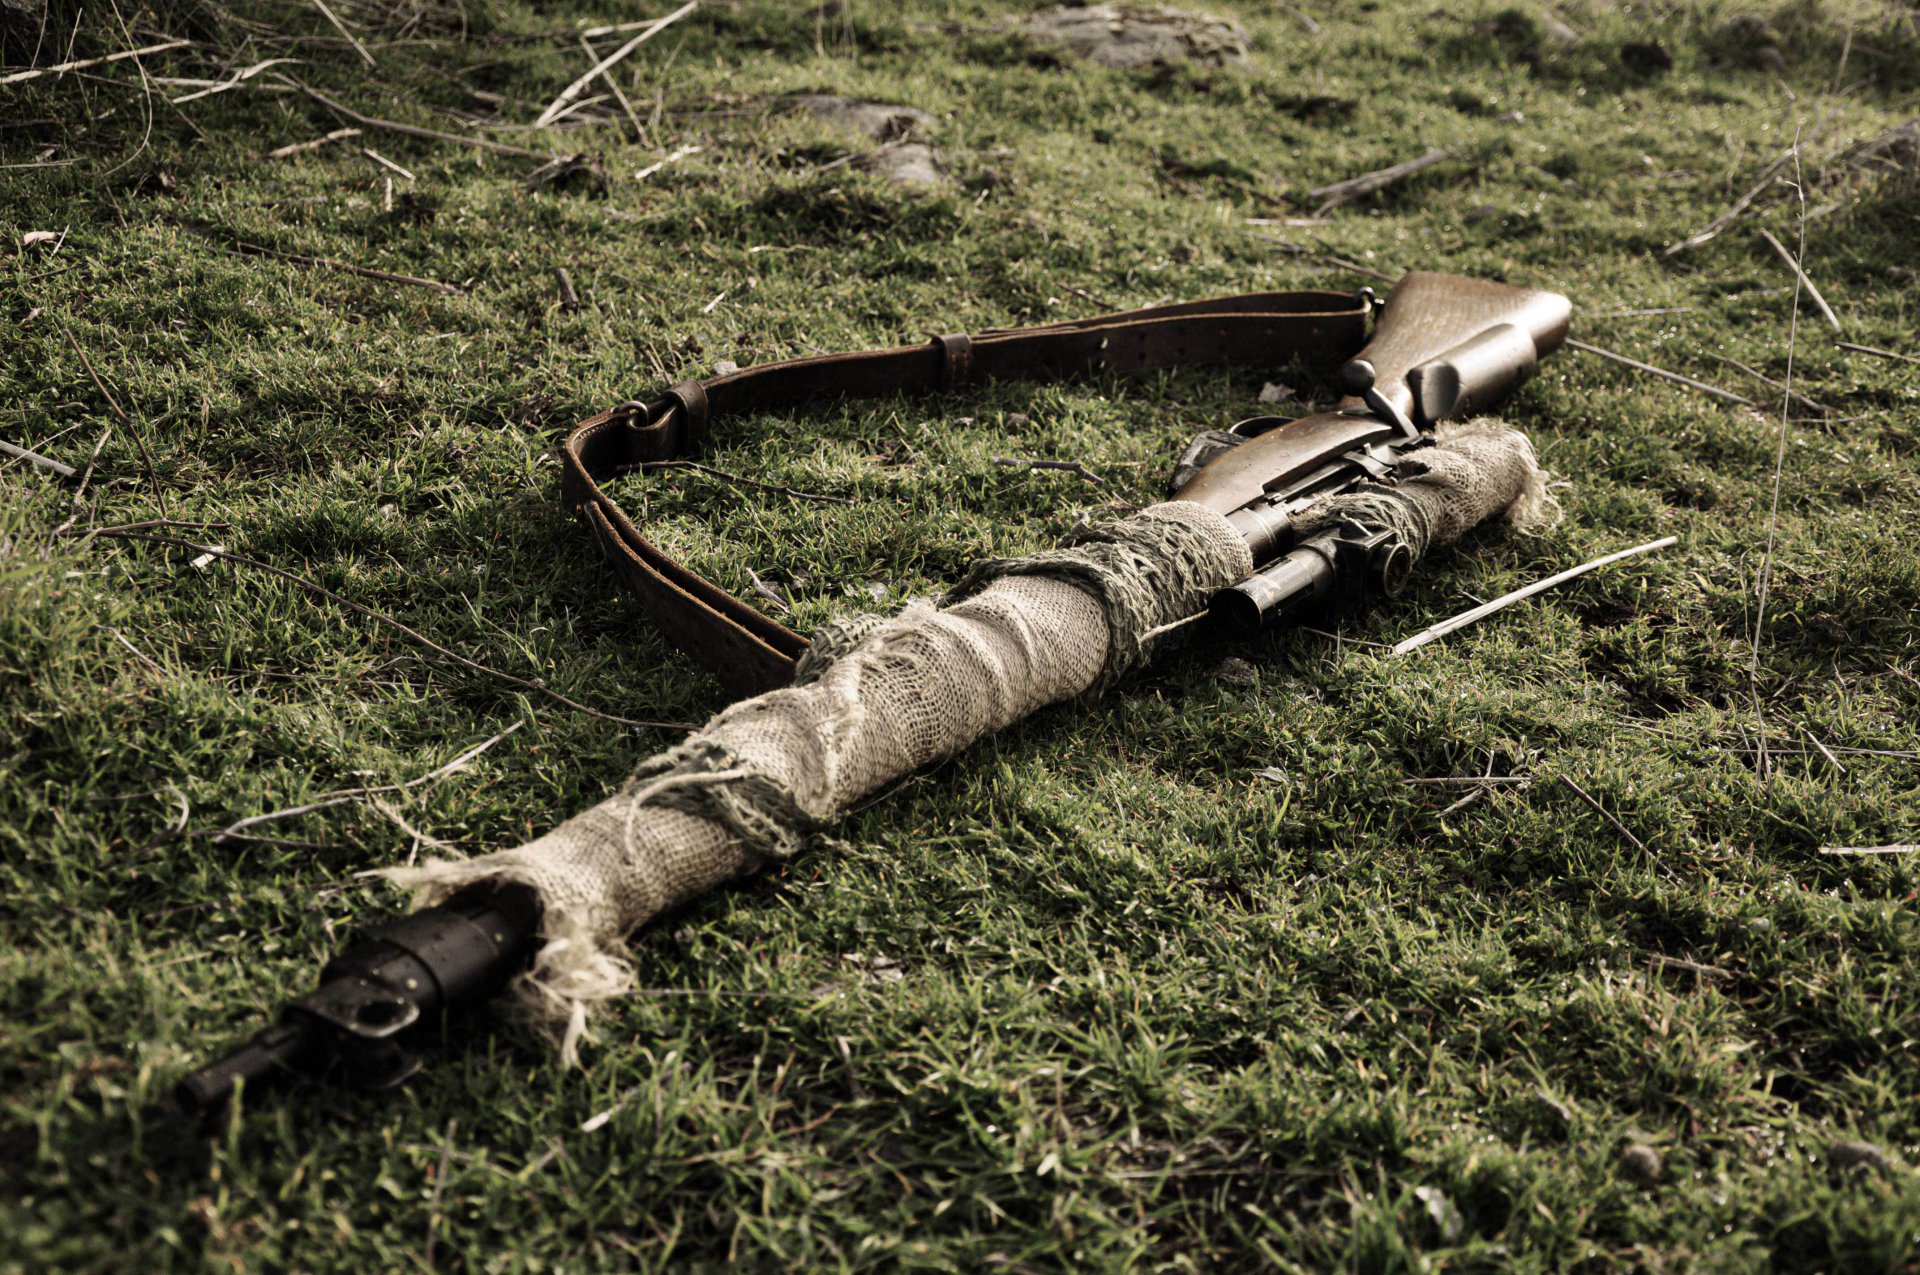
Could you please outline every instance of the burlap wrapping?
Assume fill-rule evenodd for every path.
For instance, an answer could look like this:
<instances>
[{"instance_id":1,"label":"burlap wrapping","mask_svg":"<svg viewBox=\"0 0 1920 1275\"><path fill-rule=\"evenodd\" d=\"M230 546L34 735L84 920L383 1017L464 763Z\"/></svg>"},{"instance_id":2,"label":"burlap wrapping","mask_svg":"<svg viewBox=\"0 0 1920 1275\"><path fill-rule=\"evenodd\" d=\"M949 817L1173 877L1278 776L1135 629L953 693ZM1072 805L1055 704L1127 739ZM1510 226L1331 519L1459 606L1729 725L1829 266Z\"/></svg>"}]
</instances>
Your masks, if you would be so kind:
<instances>
[{"instance_id":1,"label":"burlap wrapping","mask_svg":"<svg viewBox=\"0 0 1920 1275\"><path fill-rule=\"evenodd\" d=\"M1440 425L1433 446L1406 455L1401 480L1393 487L1370 485L1358 491L1329 497L1308 508L1295 522L1299 533L1306 534L1344 519L1393 529L1417 561L1431 548L1450 543L1483 522L1499 514L1519 530L1531 532L1551 522L1559 514L1531 444L1524 435L1494 420L1479 419Z\"/></svg>"},{"instance_id":2,"label":"burlap wrapping","mask_svg":"<svg viewBox=\"0 0 1920 1275\"><path fill-rule=\"evenodd\" d=\"M1087 527L1073 546L1028 558L980 563L941 606L919 605L892 619L860 617L825 627L802 664L795 685L734 704L678 745L642 763L626 789L527 845L463 861L442 861L386 872L429 905L470 884L491 880L530 885L542 901L542 948L514 988L517 1002L560 1032L563 1057L574 1061L591 1006L634 986L626 939L647 920L739 875L784 858L874 790L1044 706L1102 686L1143 663L1218 591L1248 576L1253 566L1245 543L1224 517L1194 503L1175 501L1149 508L1124 522ZM1514 431L1478 424L1452 430L1422 455L1427 473L1387 495L1346 496L1324 516L1388 522L1424 551L1504 509L1535 518L1545 497L1530 444Z\"/></svg>"}]
</instances>

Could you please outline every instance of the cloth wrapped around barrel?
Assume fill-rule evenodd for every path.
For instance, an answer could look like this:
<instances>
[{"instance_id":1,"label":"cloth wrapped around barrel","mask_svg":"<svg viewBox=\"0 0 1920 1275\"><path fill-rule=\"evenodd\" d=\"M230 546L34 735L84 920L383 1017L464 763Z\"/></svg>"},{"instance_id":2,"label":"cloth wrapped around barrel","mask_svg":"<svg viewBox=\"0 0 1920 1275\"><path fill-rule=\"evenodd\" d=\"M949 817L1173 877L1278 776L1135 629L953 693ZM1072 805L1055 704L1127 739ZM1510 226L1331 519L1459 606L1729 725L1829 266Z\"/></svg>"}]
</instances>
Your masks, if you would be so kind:
<instances>
[{"instance_id":1,"label":"cloth wrapped around barrel","mask_svg":"<svg viewBox=\"0 0 1920 1275\"><path fill-rule=\"evenodd\" d=\"M623 790L526 845L465 860L442 860L384 873L432 904L469 885L492 881L530 886L542 904L541 948L513 988L514 1000L540 1024L555 1029L566 1062L575 1062L592 1006L634 988L628 936L653 917L733 878L792 857L867 794L1047 705L1110 686L1185 634L1215 592L1247 577L1254 568L1246 544L1222 514L1174 499L1119 521L1083 527L1066 547L1025 558L979 562L941 603L916 605L891 618L858 615L817 632L793 685L733 704L679 744L642 762ZM1303 531L1345 519L1394 529L1417 557L1499 514L1524 530L1545 522L1552 509L1532 447L1523 435L1491 421L1444 426L1401 483L1328 497L1299 518Z\"/></svg>"}]
</instances>

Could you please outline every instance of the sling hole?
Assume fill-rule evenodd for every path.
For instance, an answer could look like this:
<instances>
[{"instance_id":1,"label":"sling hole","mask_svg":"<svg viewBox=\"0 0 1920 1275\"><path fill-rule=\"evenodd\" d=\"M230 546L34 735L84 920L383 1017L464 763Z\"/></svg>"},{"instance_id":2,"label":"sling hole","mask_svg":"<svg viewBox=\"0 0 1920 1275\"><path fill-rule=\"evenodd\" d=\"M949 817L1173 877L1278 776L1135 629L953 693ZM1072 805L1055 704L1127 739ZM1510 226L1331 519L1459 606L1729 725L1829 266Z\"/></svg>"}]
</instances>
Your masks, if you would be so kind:
<instances>
[{"instance_id":1,"label":"sling hole","mask_svg":"<svg viewBox=\"0 0 1920 1275\"><path fill-rule=\"evenodd\" d=\"M374 1001L361 1004L355 1012L356 1021L364 1026L376 1028L390 1026L397 1022L404 1016L405 1006L399 1001Z\"/></svg>"}]
</instances>

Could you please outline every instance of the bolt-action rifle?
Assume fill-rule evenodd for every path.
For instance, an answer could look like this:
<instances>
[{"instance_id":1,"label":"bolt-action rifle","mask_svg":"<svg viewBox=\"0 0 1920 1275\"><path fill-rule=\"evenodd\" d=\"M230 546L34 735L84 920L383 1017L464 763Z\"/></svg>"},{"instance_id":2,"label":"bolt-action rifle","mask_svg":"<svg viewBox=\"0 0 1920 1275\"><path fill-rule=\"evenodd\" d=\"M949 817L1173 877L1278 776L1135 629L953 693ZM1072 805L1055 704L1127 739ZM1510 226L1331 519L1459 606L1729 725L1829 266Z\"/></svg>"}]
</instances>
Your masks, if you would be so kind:
<instances>
[{"instance_id":1,"label":"bolt-action rifle","mask_svg":"<svg viewBox=\"0 0 1920 1275\"><path fill-rule=\"evenodd\" d=\"M1248 544L1254 570L1213 597L1209 612L1222 627L1242 636L1313 613L1352 608L1373 595L1393 596L1403 588L1417 552L1392 527L1355 519L1324 525L1302 516L1329 497L1394 483L1420 468L1419 452L1433 445L1435 425L1489 409L1535 372L1538 361L1565 339L1571 305L1562 295L1422 272L1405 277L1381 304L1365 289L1358 299L1378 313L1370 341L1338 368L1346 396L1335 410L1302 418L1256 417L1197 439L1174 475L1178 498L1221 513ZM326 1075L360 1089L387 1089L414 1075L446 1015L493 998L539 948L540 903L525 886L490 884L461 889L441 905L378 923L322 970L319 989L287 1002L278 1021L221 1059L183 1078L175 1093L182 1108L202 1114L220 1111L242 1083L251 1088L292 1075ZM952 338L939 338L935 351L948 371L973 356ZM685 382L669 393L683 406L707 409L702 387ZM1118 316L1101 331L1167 326L1171 319ZM1041 335L1084 334L1086 325L1057 325ZM1176 307L1143 315L1190 315L1196 307Z\"/></svg>"}]
</instances>

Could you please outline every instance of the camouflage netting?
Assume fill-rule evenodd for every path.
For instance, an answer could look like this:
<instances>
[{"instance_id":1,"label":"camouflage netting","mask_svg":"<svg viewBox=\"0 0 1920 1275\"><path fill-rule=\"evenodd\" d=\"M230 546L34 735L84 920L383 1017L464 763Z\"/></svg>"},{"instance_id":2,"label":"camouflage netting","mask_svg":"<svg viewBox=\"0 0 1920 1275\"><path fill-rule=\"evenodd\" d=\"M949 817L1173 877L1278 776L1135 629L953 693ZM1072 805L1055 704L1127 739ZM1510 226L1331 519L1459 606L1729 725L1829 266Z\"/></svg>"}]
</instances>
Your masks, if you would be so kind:
<instances>
[{"instance_id":1,"label":"camouflage netting","mask_svg":"<svg viewBox=\"0 0 1920 1275\"><path fill-rule=\"evenodd\" d=\"M644 761L624 790L526 846L463 861L443 861L386 873L433 903L470 884L499 880L531 886L541 899L543 947L515 987L519 1002L560 1032L564 1058L574 1060L590 1006L633 987L627 937L650 918L741 874L790 858L863 796L1051 703L1102 687L1144 664L1206 607L1211 594L1246 577L1253 567L1245 543L1224 517L1197 504L1176 501L1150 507L1128 520L1086 527L1070 546L1024 559L981 562L941 605L919 605L891 619L861 616L826 627L800 668L795 685L734 704L675 747ZM1336 515L1387 522L1423 546L1446 542L1496 512L1537 518L1545 499L1531 447L1517 432L1483 424L1450 431L1422 455L1427 473L1402 486L1386 506L1346 504Z\"/></svg>"}]
</instances>

